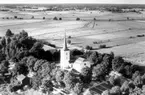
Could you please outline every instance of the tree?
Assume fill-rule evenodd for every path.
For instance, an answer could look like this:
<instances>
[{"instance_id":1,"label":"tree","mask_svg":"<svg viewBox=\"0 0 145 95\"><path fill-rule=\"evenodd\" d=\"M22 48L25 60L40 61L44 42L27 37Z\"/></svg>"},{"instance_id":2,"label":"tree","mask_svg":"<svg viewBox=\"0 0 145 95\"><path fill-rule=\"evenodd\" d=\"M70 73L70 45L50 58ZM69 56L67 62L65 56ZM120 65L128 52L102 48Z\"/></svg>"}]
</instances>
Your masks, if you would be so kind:
<instances>
[{"instance_id":1,"label":"tree","mask_svg":"<svg viewBox=\"0 0 145 95\"><path fill-rule=\"evenodd\" d=\"M88 60L93 64L91 65L97 65L99 63L99 59L98 56L99 56L98 52L94 52L89 56Z\"/></svg>"},{"instance_id":2,"label":"tree","mask_svg":"<svg viewBox=\"0 0 145 95\"><path fill-rule=\"evenodd\" d=\"M101 95L110 95L110 91L108 90L104 90L106 91L103 91Z\"/></svg>"},{"instance_id":3,"label":"tree","mask_svg":"<svg viewBox=\"0 0 145 95\"><path fill-rule=\"evenodd\" d=\"M49 94L52 90L53 92L53 85L51 81L49 80L43 80L42 83L42 92L44 93L48 93Z\"/></svg>"},{"instance_id":4,"label":"tree","mask_svg":"<svg viewBox=\"0 0 145 95\"><path fill-rule=\"evenodd\" d=\"M98 47L100 48L106 48L106 46L107 45L103 44Z\"/></svg>"},{"instance_id":5,"label":"tree","mask_svg":"<svg viewBox=\"0 0 145 95\"><path fill-rule=\"evenodd\" d=\"M145 72L142 76L143 84L145 84Z\"/></svg>"},{"instance_id":6,"label":"tree","mask_svg":"<svg viewBox=\"0 0 145 95\"><path fill-rule=\"evenodd\" d=\"M34 19L34 16L32 16L31 19Z\"/></svg>"},{"instance_id":7,"label":"tree","mask_svg":"<svg viewBox=\"0 0 145 95\"><path fill-rule=\"evenodd\" d=\"M108 65L109 64L103 63L99 64L97 64L97 65L93 67L92 74L93 79L98 80L96 79L101 80L103 77L103 80L105 76L108 72L108 67L107 69Z\"/></svg>"},{"instance_id":8,"label":"tree","mask_svg":"<svg viewBox=\"0 0 145 95\"><path fill-rule=\"evenodd\" d=\"M42 60L37 60L35 63L34 68L33 66L34 71L38 71L40 67L41 70L42 69L41 66L44 62L45 62L47 61L40 59Z\"/></svg>"},{"instance_id":9,"label":"tree","mask_svg":"<svg viewBox=\"0 0 145 95\"><path fill-rule=\"evenodd\" d=\"M64 76L64 72L59 70L58 70L56 74L55 78L57 82L61 82L63 80Z\"/></svg>"},{"instance_id":10,"label":"tree","mask_svg":"<svg viewBox=\"0 0 145 95\"><path fill-rule=\"evenodd\" d=\"M113 89L110 90L110 94L113 95L121 95L120 87L119 86L115 86L111 88Z\"/></svg>"},{"instance_id":11,"label":"tree","mask_svg":"<svg viewBox=\"0 0 145 95\"><path fill-rule=\"evenodd\" d=\"M132 79L135 80L136 77L139 76L140 76L140 72L138 71L134 71L136 72L132 75Z\"/></svg>"},{"instance_id":12,"label":"tree","mask_svg":"<svg viewBox=\"0 0 145 95\"><path fill-rule=\"evenodd\" d=\"M142 79L140 75L138 75L134 80L134 84L139 87L140 87L144 84L143 83Z\"/></svg>"},{"instance_id":13,"label":"tree","mask_svg":"<svg viewBox=\"0 0 145 95\"><path fill-rule=\"evenodd\" d=\"M124 74L122 75L128 78L131 78L132 76L131 66L130 65L126 65L124 68L124 70L120 73Z\"/></svg>"},{"instance_id":14,"label":"tree","mask_svg":"<svg viewBox=\"0 0 145 95\"><path fill-rule=\"evenodd\" d=\"M13 17L16 19L19 17L15 16Z\"/></svg>"},{"instance_id":15,"label":"tree","mask_svg":"<svg viewBox=\"0 0 145 95\"><path fill-rule=\"evenodd\" d=\"M85 83L89 83L91 80L91 74L92 76L91 69L88 67L86 67L82 69L81 74L82 75L81 80Z\"/></svg>"},{"instance_id":16,"label":"tree","mask_svg":"<svg viewBox=\"0 0 145 95\"><path fill-rule=\"evenodd\" d=\"M40 85L42 84L41 81L42 80L41 77L40 77L36 75L33 77L32 78L32 88L36 90L38 90Z\"/></svg>"},{"instance_id":17,"label":"tree","mask_svg":"<svg viewBox=\"0 0 145 95\"><path fill-rule=\"evenodd\" d=\"M81 19L78 17L75 19L78 21Z\"/></svg>"},{"instance_id":18,"label":"tree","mask_svg":"<svg viewBox=\"0 0 145 95\"><path fill-rule=\"evenodd\" d=\"M73 89L74 94L79 95L82 93L83 89L83 84L81 83L76 83L76 84Z\"/></svg>"},{"instance_id":19,"label":"tree","mask_svg":"<svg viewBox=\"0 0 145 95\"><path fill-rule=\"evenodd\" d=\"M25 62L25 61L22 61L26 59L26 62L27 65L30 71L31 69L33 72L33 68L35 64L38 59L37 59L32 56L28 56L30 57L26 57L21 60L21 61Z\"/></svg>"},{"instance_id":20,"label":"tree","mask_svg":"<svg viewBox=\"0 0 145 95\"><path fill-rule=\"evenodd\" d=\"M8 72L8 67L9 63L8 62L4 60L4 61L1 62L0 67L0 72L2 75L7 72Z\"/></svg>"},{"instance_id":21,"label":"tree","mask_svg":"<svg viewBox=\"0 0 145 95\"><path fill-rule=\"evenodd\" d=\"M109 79L110 84L115 85L115 80L114 76L111 76Z\"/></svg>"},{"instance_id":22,"label":"tree","mask_svg":"<svg viewBox=\"0 0 145 95\"><path fill-rule=\"evenodd\" d=\"M94 49L90 46L88 44L85 48L85 49L90 50Z\"/></svg>"},{"instance_id":23,"label":"tree","mask_svg":"<svg viewBox=\"0 0 145 95\"><path fill-rule=\"evenodd\" d=\"M143 95L145 95L145 85L143 85L142 88Z\"/></svg>"},{"instance_id":24,"label":"tree","mask_svg":"<svg viewBox=\"0 0 145 95\"><path fill-rule=\"evenodd\" d=\"M68 44L71 44L71 40L68 40Z\"/></svg>"},{"instance_id":25,"label":"tree","mask_svg":"<svg viewBox=\"0 0 145 95\"><path fill-rule=\"evenodd\" d=\"M21 33L20 31L20 37L25 37L23 38L28 37L28 33L24 30L23 29Z\"/></svg>"},{"instance_id":26,"label":"tree","mask_svg":"<svg viewBox=\"0 0 145 95\"><path fill-rule=\"evenodd\" d=\"M13 34L9 28L6 32L5 36L7 37L11 37Z\"/></svg>"},{"instance_id":27,"label":"tree","mask_svg":"<svg viewBox=\"0 0 145 95\"><path fill-rule=\"evenodd\" d=\"M41 70L41 71L38 72L41 74L42 78L47 77L45 76L50 77L51 67L49 62L47 61L46 61L40 66Z\"/></svg>"},{"instance_id":28,"label":"tree","mask_svg":"<svg viewBox=\"0 0 145 95\"><path fill-rule=\"evenodd\" d=\"M121 87L121 89L120 87L121 91L128 95L129 95L129 82L127 81L125 81Z\"/></svg>"},{"instance_id":29,"label":"tree","mask_svg":"<svg viewBox=\"0 0 145 95\"><path fill-rule=\"evenodd\" d=\"M45 17L42 18L45 19Z\"/></svg>"},{"instance_id":30,"label":"tree","mask_svg":"<svg viewBox=\"0 0 145 95\"><path fill-rule=\"evenodd\" d=\"M62 20L62 18L59 18L59 20Z\"/></svg>"},{"instance_id":31,"label":"tree","mask_svg":"<svg viewBox=\"0 0 145 95\"><path fill-rule=\"evenodd\" d=\"M74 76L69 72L67 72L64 76L63 82L65 83L65 86L67 90L72 90L77 82L77 80L75 76Z\"/></svg>"},{"instance_id":32,"label":"tree","mask_svg":"<svg viewBox=\"0 0 145 95\"><path fill-rule=\"evenodd\" d=\"M34 52L37 53L38 51L42 49L43 45L41 42L36 42L30 50L30 52Z\"/></svg>"},{"instance_id":33,"label":"tree","mask_svg":"<svg viewBox=\"0 0 145 95\"><path fill-rule=\"evenodd\" d=\"M84 51L81 51L77 49L73 49L72 51L71 49L71 54L69 55L73 56L77 56L85 54L82 52Z\"/></svg>"},{"instance_id":34,"label":"tree","mask_svg":"<svg viewBox=\"0 0 145 95\"><path fill-rule=\"evenodd\" d=\"M53 20L58 20L58 18L56 17L54 17Z\"/></svg>"},{"instance_id":35,"label":"tree","mask_svg":"<svg viewBox=\"0 0 145 95\"><path fill-rule=\"evenodd\" d=\"M18 72L20 73L18 74L22 74L27 75L29 71L27 66L25 65L27 64L20 64L22 65L19 64L17 71Z\"/></svg>"},{"instance_id":36,"label":"tree","mask_svg":"<svg viewBox=\"0 0 145 95\"><path fill-rule=\"evenodd\" d=\"M124 66L124 61L122 57L119 56L115 57L112 61L112 68L114 71L121 72L119 71L123 70Z\"/></svg>"}]
</instances>

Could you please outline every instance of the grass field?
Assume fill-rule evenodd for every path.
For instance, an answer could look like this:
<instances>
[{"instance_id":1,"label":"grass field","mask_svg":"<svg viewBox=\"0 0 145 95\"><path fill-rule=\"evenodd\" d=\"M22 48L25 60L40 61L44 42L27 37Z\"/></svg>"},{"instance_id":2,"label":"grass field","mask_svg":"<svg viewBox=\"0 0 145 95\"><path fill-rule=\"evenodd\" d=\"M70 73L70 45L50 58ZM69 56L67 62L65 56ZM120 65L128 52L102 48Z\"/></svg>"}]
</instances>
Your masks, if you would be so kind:
<instances>
[{"instance_id":1,"label":"grass field","mask_svg":"<svg viewBox=\"0 0 145 95\"><path fill-rule=\"evenodd\" d=\"M96 51L105 53L106 52L108 53L112 51L117 55L121 55L122 56L126 59L133 62L135 64L145 65L145 58L144 60L145 54L145 37L139 37L136 35L145 35L145 21L143 20L137 20L127 21L126 18L128 17L134 19L145 19L144 14L130 13L112 13L108 12L90 11L70 11L54 12L56 11L50 12L22 12L19 11L15 12L0 12L0 18L10 16L8 17L12 17L16 15L19 17L23 17L24 19L23 20L9 19L10 20L4 19L0 19L0 34L1 36L5 35L5 33L7 29L11 29L13 33L19 33L22 29L26 30L29 34L29 35L39 39L44 39L57 45L57 46L61 46L62 44L62 39L66 30L67 36L71 36L72 45L70 46L74 46L83 48L87 45L89 45L93 47ZM109 48L102 49L98 49L99 45L102 45L100 44L105 44ZM55 16L59 18L60 16L63 20L56 21L52 20ZM77 16L78 17L82 18L81 19L80 21L76 21ZM109 21L109 19L116 20L123 20L121 21ZM35 16L35 19L31 19L32 16ZM94 18L98 19L94 22L93 20ZM45 21L41 18L46 17ZM92 43L94 42L99 42L96 44Z\"/></svg>"}]
</instances>

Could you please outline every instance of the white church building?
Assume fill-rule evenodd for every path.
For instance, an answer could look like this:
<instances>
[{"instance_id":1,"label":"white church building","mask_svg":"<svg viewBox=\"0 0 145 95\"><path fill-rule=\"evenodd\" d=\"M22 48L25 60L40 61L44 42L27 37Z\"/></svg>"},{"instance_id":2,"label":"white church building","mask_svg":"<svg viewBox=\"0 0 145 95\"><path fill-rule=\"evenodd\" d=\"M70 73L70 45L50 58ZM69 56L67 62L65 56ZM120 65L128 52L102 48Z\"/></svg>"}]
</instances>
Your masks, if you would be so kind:
<instances>
[{"instance_id":1,"label":"white church building","mask_svg":"<svg viewBox=\"0 0 145 95\"><path fill-rule=\"evenodd\" d=\"M70 56L70 51L67 46L67 42L66 35L64 37L63 48L61 49L60 60L60 66L62 69L66 69L70 68L75 70L79 72L80 74L82 70L82 69L86 67L90 67L89 68L91 67L91 63L85 59L80 57L77 59L76 59L74 63L70 63L70 59L71 61Z\"/></svg>"},{"instance_id":2,"label":"white church building","mask_svg":"<svg viewBox=\"0 0 145 95\"><path fill-rule=\"evenodd\" d=\"M63 48L61 50L60 63L60 65L62 69L69 68L70 66L70 51L67 46L66 35L65 35L64 39Z\"/></svg>"}]
</instances>

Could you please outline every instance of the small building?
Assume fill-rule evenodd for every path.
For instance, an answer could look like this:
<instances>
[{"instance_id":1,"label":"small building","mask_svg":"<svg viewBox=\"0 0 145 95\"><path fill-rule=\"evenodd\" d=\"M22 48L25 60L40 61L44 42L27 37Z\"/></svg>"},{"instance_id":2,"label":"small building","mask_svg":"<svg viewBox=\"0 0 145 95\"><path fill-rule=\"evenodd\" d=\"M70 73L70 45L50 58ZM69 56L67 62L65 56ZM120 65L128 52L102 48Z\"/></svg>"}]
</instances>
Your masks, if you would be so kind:
<instances>
[{"instance_id":1,"label":"small building","mask_svg":"<svg viewBox=\"0 0 145 95\"><path fill-rule=\"evenodd\" d=\"M79 59L76 59L75 63L74 61L72 68L73 66L73 70L74 69L80 73L81 73L82 69L86 67L90 67L89 68L91 67L91 63L85 59L81 57L77 58Z\"/></svg>"}]
</instances>

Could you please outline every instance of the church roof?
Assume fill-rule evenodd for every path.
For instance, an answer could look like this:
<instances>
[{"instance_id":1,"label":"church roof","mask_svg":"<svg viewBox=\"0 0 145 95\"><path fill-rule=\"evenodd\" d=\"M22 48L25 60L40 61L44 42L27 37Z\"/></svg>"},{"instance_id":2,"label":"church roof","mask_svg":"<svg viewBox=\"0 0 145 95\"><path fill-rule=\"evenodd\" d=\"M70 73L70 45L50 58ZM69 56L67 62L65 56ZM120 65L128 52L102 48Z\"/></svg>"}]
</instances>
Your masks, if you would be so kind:
<instances>
[{"instance_id":1,"label":"church roof","mask_svg":"<svg viewBox=\"0 0 145 95\"><path fill-rule=\"evenodd\" d=\"M90 66L91 63L84 58L80 57L77 59L76 60L74 63L75 64L81 64L79 65L83 66L83 64L86 64L84 65L90 67L91 65Z\"/></svg>"}]
</instances>

